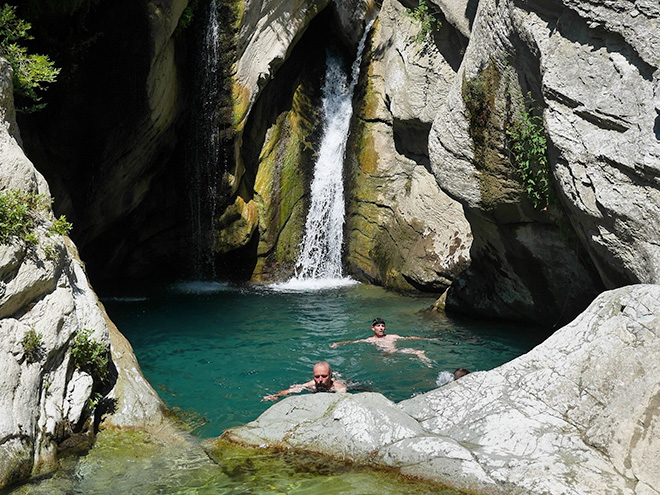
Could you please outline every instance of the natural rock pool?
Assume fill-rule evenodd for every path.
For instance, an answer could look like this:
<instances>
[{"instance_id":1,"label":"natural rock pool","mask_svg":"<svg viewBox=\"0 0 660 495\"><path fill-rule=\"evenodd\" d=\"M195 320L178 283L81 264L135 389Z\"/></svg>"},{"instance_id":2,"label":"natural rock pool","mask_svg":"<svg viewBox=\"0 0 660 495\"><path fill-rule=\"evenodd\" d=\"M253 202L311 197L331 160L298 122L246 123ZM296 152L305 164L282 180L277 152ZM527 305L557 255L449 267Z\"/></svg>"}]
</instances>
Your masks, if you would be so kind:
<instances>
[{"instance_id":1,"label":"natural rock pool","mask_svg":"<svg viewBox=\"0 0 660 495\"><path fill-rule=\"evenodd\" d=\"M101 431L96 446L83 457L63 459L61 470L51 477L17 488L10 493L52 494L177 493L215 494L220 493L364 494L371 493L456 495L460 493L431 483L407 480L393 473L374 471L312 456L241 448L220 442L213 450L213 463L198 446L202 440L220 435L226 428L254 420L273 403L260 400L263 396L311 378L311 367L319 360L327 360L356 391L371 389L396 402L435 388L439 373L461 367L477 370L491 369L527 351L539 341L528 328L448 317L429 310L435 299L427 296L405 296L367 285L353 284L326 289L296 290L282 286L234 286L213 282L189 282L170 285L99 290L111 318L131 342L144 373L166 404L194 426L189 444L162 444L137 432ZM386 320L388 333L434 339L398 342L401 346L424 350L432 362L431 368L413 355L400 353L385 355L366 342L330 349L331 342L371 337L370 322L378 315Z\"/></svg>"},{"instance_id":2,"label":"natural rock pool","mask_svg":"<svg viewBox=\"0 0 660 495\"><path fill-rule=\"evenodd\" d=\"M471 370L491 369L527 351L538 342L529 329L500 324L449 318L440 313L428 311L435 298L426 296L403 296L377 287L360 284L304 291L278 286L232 286L220 283L191 282L144 289L136 287L102 293L102 299L110 316L131 343L145 375L167 405L198 417L197 437L219 436L224 429L253 420L273 403L261 401L263 396L311 379L313 363L325 359L354 389L379 392L396 402L435 388L439 372L465 367ZM377 315L387 320L387 333L436 339L401 341L398 346L424 350L433 363L430 368L413 355L400 353L385 355L366 342L330 349L331 342L364 338L372 336L371 322Z\"/></svg>"}]
</instances>

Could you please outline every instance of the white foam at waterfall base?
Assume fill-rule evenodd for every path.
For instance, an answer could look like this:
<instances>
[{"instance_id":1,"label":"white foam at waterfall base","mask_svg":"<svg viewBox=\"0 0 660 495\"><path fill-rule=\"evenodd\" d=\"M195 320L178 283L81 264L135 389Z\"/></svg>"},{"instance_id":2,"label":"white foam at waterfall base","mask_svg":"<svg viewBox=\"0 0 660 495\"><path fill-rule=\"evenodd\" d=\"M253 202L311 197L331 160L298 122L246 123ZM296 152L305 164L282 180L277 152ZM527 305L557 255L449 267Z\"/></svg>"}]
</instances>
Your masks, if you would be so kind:
<instances>
[{"instance_id":1,"label":"white foam at waterfall base","mask_svg":"<svg viewBox=\"0 0 660 495\"><path fill-rule=\"evenodd\" d=\"M267 288L281 292L309 292L340 288L353 286L359 284L359 282L348 277L343 277L339 278L328 278L306 279L293 278L285 282L270 284Z\"/></svg>"}]
</instances>

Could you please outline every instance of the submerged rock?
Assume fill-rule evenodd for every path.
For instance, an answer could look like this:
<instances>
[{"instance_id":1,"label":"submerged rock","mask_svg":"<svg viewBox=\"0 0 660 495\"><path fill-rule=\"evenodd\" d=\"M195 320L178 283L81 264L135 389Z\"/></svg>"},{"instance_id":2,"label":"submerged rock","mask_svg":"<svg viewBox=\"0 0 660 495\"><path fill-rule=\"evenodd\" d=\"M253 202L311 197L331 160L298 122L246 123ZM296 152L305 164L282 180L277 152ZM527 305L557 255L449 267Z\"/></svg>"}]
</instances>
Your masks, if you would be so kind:
<instances>
[{"instance_id":1,"label":"submerged rock","mask_svg":"<svg viewBox=\"0 0 660 495\"><path fill-rule=\"evenodd\" d=\"M225 439L252 445L275 445L317 452L336 457L399 468L405 474L442 481L452 486L492 494L582 494L587 493L636 495L660 493L658 462L660 450L660 371L657 357L660 353L660 286L636 285L603 293L579 317L530 352L494 370L473 373L436 390L396 404L377 393L347 394L319 394L287 398L269 409L255 421L224 432Z\"/></svg>"}]
</instances>

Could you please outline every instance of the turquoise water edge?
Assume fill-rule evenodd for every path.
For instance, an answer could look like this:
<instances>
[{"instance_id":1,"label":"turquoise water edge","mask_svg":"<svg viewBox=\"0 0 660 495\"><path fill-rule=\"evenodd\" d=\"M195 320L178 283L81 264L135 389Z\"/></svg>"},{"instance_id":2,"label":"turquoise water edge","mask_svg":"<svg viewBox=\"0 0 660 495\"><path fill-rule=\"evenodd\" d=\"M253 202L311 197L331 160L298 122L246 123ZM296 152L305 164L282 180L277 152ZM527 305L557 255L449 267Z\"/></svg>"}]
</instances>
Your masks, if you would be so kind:
<instances>
[{"instance_id":1,"label":"turquoise water edge","mask_svg":"<svg viewBox=\"0 0 660 495\"><path fill-rule=\"evenodd\" d=\"M372 286L352 283L334 288L303 290L284 285L233 285L216 282L184 282L173 284L100 289L99 295L113 321L132 344L143 372L165 403L192 425L193 442L219 436L225 429L254 420L273 403L260 400L265 395L310 379L314 362L327 360L355 393L363 390L378 392L397 402L436 388L437 375L463 366L473 371L492 369L528 351L541 340L530 329L506 324L449 317L429 310L436 298L428 295L406 296ZM257 451L228 445L220 449L214 465L196 450L160 450L137 432L131 434L102 431L95 447L83 456L62 459L61 468L53 475L10 490L11 495L120 494L317 494L356 495L375 494L460 495L458 491L431 483L406 479L392 472L382 472L305 455L277 452ZM430 367L410 353L384 354L366 342L330 348L332 342L371 337L370 322L378 315L386 320L388 333L430 339L399 342L400 346L424 350L432 362Z\"/></svg>"}]
</instances>

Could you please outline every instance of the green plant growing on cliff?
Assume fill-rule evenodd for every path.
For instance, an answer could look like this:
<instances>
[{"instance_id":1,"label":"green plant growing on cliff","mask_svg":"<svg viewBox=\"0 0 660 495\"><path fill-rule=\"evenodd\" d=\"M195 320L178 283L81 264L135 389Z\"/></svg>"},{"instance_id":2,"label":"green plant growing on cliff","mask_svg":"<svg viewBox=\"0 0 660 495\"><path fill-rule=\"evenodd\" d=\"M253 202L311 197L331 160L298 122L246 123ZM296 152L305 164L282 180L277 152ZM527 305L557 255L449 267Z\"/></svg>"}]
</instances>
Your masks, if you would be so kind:
<instances>
[{"instance_id":1,"label":"green plant growing on cliff","mask_svg":"<svg viewBox=\"0 0 660 495\"><path fill-rule=\"evenodd\" d=\"M108 375L109 369L109 358L108 360L109 349L107 345L101 343L92 337L91 338L92 330L88 329L83 329L75 334L71 351L76 367L80 369L88 372L93 376L97 377L103 382Z\"/></svg>"},{"instance_id":2,"label":"green plant growing on cliff","mask_svg":"<svg viewBox=\"0 0 660 495\"><path fill-rule=\"evenodd\" d=\"M0 193L0 244L7 244L11 242L15 239L19 239L31 244L36 243L36 237L33 231L39 220L40 214L47 211L50 204L46 196L18 190L8 190Z\"/></svg>"},{"instance_id":3,"label":"green plant growing on cliff","mask_svg":"<svg viewBox=\"0 0 660 495\"><path fill-rule=\"evenodd\" d=\"M177 36L188 27L191 23L193 19L198 6L198 0L191 0L187 7L183 11L179 19L176 27L174 32L174 36Z\"/></svg>"},{"instance_id":4,"label":"green plant growing on cliff","mask_svg":"<svg viewBox=\"0 0 660 495\"><path fill-rule=\"evenodd\" d=\"M407 13L410 18L419 23L420 28L416 35L412 39L418 43L423 43L434 30L439 30L442 24L437 18L437 12L431 9L431 6L427 0L419 0L418 6L413 9L408 9Z\"/></svg>"},{"instance_id":5,"label":"green plant growing on cliff","mask_svg":"<svg viewBox=\"0 0 660 495\"><path fill-rule=\"evenodd\" d=\"M37 333L34 329L29 329L25 334L22 340L22 344L27 361L30 363L38 361L42 356L44 351L42 342L43 336L41 333Z\"/></svg>"},{"instance_id":6,"label":"green plant growing on cliff","mask_svg":"<svg viewBox=\"0 0 660 495\"><path fill-rule=\"evenodd\" d=\"M508 141L507 146L510 153L511 160L520 175L522 185L527 195L536 209L542 209L548 207L551 180L549 166L547 141L543 119L534 113L534 101L528 92L523 104L523 109L518 112L510 123L506 131Z\"/></svg>"},{"instance_id":7,"label":"green plant growing on cliff","mask_svg":"<svg viewBox=\"0 0 660 495\"><path fill-rule=\"evenodd\" d=\"M55 219L52 224L48 230L48 236L61 235L68 235L73 225L67 221L65 215L61 215L60 217Z\"/></svg>"},{"instance_id":8,"label":"green plant growing on cliff","mask_svg":"<svg viewBox=\"0 0 660 495\"><path fill-rule=\"evenodd\" d=\"M35 231L38 226L47 224L51 217L50 212L51 200L45 195L18 190L5 190L0 193L0 244L9 244L17 239L31 245L37 245L40 241ZM66 219L64 215L54 220L47 230L47 236L68 234L72 226Z\"/></svg>"},{"instance_id":9,"label":"green plant growing on cliff","mask_svg":"<svg viewBox=\"0 0 660 495\"><path fill-rule=\"evenodd\" d=\"M29 106L16 109L28 113L41 109L46 105L41 102L40 92L45 89L44 85L55 81L60 71L46 55L28 53L27 49L18 43L34 38L27 32L31 29L31 24L16 17L16 7L5 3L0 9L0 56L6 58L13 70L13 84L15 94L24 97L33 103Z\"/></svg>"}]
</instances>

